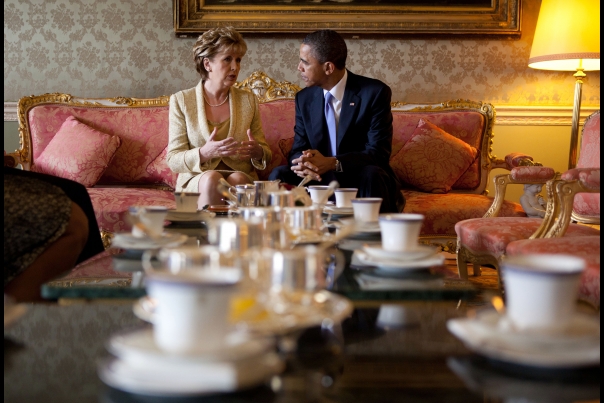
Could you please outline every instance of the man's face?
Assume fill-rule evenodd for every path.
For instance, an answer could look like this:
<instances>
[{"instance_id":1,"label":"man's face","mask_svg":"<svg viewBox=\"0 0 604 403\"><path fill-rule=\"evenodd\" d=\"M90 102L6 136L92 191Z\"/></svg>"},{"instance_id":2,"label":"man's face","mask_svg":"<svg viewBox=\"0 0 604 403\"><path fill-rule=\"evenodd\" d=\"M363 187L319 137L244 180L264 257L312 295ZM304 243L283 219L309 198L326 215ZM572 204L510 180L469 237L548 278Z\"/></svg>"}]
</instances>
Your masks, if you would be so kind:
<instances>
[{"instance_id":1,"label":"man's face","mask_svg":"<svg viewBox=\"0 0 604 403\"><path fill-rule=\"evenodd\" d=\"M311 54L311 47L305 44L301 44L300 49L300 61L298 65L298 71L300 71L302 80L305 82L307 87L317 86L321 86L326 82L327 78L325 71L324 64L322 64Z\"/></svg>"}]
</instances>

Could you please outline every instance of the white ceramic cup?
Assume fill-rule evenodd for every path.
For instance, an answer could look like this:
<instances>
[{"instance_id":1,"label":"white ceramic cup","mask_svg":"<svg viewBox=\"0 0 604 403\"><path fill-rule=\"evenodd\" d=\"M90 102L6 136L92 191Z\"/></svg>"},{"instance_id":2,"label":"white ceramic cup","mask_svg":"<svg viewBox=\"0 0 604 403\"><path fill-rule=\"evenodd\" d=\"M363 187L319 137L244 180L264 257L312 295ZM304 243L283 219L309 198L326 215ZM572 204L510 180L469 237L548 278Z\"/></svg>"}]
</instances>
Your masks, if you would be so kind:
<instances>
[{"instance_id":1,"label":"white ceramic cup","mask_svg":"<svg viewBox=\"0 0 604 403\"><path fill-rule=\"evenodd\" d=\"M177 211L182 212L196 212L198 208L198 200L201 193L185 192L175 192L176 207Z\"/></svg>"},{"instance_id":2,"label":"white ceramic cup","mask_svg":"<svg viewBox=\"0 0 604 403\"><path fill-rule=\"evenodd\" d=\"M311 199L313 203L318 204L323 198L328 191L329 186L317 185L312 185L307 187L307 189L310 195Z\"/></svg>"},{"instance_id":3,"label":"white ceramic cup","mask_svg":"<svg viewBox=\"0 0 604 403\"><path fill-rule=\"evenodd\" d=\"M153 330L155 342L159 348L167 352L177 354L195 354L211 351L221 346L224 342L225 336L232 330L229 321L230 299L240 279L241 271L235 268L222 268L217 271L209 270L201 271L187 271L176 274L164 273L154 273L148 274L145 281L148 294L158 303L153 319Z\"/></svg>"},{"instance_id":4,"label":"white ceramic cup","mask_svg":"<svg viewBox=\"0 0 604 403\"><path fill-rule=\"evenodd\" d=\"M381 214L378 218L381 232L382 246L384 250L393 251L409 251L417 248L418 244L419 236L425 215L417 214L398 213L400 214Z\"/></svg>"},{"instance_id":5,"label":"white ceramic cup","mask_svg":"<svg viewBox=\"0 0 604 403\"><path fill-rule=\"evenodd\" d=\"M351 200L354 213L354 217L356 221L363 222L377 222L381 205L383 198L368 197L366 198L355 198Z\"/></svg>"},{"instance_id":6,"label":"white ceramic cup","mask_svg":"<svg viewBox=\"0 0 604 403\"><path fill-rule=\"evenodd\" d=\"M414 325L420 323L420 317L417 311L410 307L396 304L382 304L379 309L378 316L375 323L380 327L398 327Z\"/></svg>"},{"instance_id":7,"label":"white ceramic cup","mask_svg":"<svg viewBox=\"0 0 604 403\"><path fill-rule=\"evenodd\" d=\"M163 225L169 208L162 206L131 206L129 209L129 214L136 217L149 231L155 234L161 234L163 231ZM142 237L146 236L145 232L135 225L132 228L132 234L136 237Z\"/></svg>"},{"instance_id":8,"label":"white ceramic cup","mask_svg":"<svg viewBox=\"0 0 604 403\"><path fill-rule=\"evenodd\" d=\"M513 328L520 330L536 330L561 329L567 326L575 313L576 301L581 273L585 270L585 261L577 257L566 255L535 254L514 256L507 258L502 265L502 272L505 286L506 308L506 316Z\"/></svg>"},{"instance_id":9,"label":"white ceramic cup","mask_svg":"<svg viewBox=\"0 0 604 403\"><path fill-rule=\"evenodd\" d=\"M357 188L339 188L334 191L336 200L336 207L352 207L352 200L356 197L358 190Z\"/></svg>"}]
</instances>

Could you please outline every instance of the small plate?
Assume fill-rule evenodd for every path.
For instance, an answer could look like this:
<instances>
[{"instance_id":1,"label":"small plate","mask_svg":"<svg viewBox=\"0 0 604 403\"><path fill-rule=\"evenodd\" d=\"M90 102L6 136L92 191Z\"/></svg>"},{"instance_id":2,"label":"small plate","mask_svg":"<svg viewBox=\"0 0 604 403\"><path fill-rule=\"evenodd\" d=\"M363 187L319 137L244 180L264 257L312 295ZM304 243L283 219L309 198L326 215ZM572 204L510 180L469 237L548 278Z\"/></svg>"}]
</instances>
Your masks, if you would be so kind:
<instances>
[{"instance_id":1,"label":"small plate","mask_svg":"<svg viewBox=\"0 0 604 403\"><path fill-rule=\"evenodd\" d=\"M560 337L560 334L548 333L519 332L507 330L503 330L499 323L503 317L496 313L483 314L473 318L464 318L452 319L447 322L447 329L458 338L471 350L486 357L504 362L543 368L577 368L596 365L600 365L600 350L599 323L597 319L577 313L566 337ZM577 328L583 329L577 333Z\"/></svg>"},{"instance_id":2,"label":"small plate","mask_svg":"<svg viewBox=\"0 0 604 403\"><path fill-rule=\"evenodd\" d=\"M188 237L185 235L177 233L172 233L164 232L161 237L157 238L140 237L136 237L129 233L117 233L111 241L111 247L129 250L136 250L153 249L163 247L173 247L178 246L187 241Z\"/></svg>"},{"instance_id":3,"label":"small plate","mask_svg":"<svg viewBox=\"0 0 604 403\"><path fill-rule=\"evenodd\" d=\"M370 223L360 222L357 221L353 218L340 218L339 220L342 224L347 225L356 225L356 233L381 233L381 228L380 230L379 222L368 222Z\"/></svg>"},{"instance_id":4,"label":"small plate","mask_svg":"<svg viewBox=\"0 0 604 403\"><path fill-rule=\"evenodd\" d=\"M218 348L194 354L181 355L166 353L156 345L151 327L144 328L113 335L108 342L107 349L113 354L132 363L149 364L168 362L174 363L183 362L187 363L194 362L229 361L235 361L259 355L268 351L273 347L273 341L265 338L251 338L246 332L238 331L232 332L224 337L225 344Z\"/></svg>"},{"instance_id":5,"label":"small plate","mask_svg":"<svg viewBox=\"0 0 604 403\"><path fill-rule=\"evenodd\" d=\"M363 250L370 256L376 259L399 260L415 260L427 257L438 252L436 247L422 245L418 245L415 249L402 252L403 251L389 251L383 249L382 245L363 245Z\"/></svg>"},{"instance_id":6,"label":"small plate","mask_svg":"<svg viewBox=\"0 0 604 403\"><path fill-rule=\"evenodd\" d=\"M187 212L175 210L169 210L165 219L172 222L196 222L206 220L206 219L215 217L216 214L212 212L204 210L200 210L195 212Z\"/></svg>"},{"instance_id":7,"label":"small plate","mask_svg":"<svg viewBox=\"0 0 604 403\"><path fill-rule=\"evenodd\" d=\"M444 264L444 257L440 254L436 253L426 257L424 259L410 260L405 261L401 260L386 259L376 258L360 250L356 250L353 257L357 257L360 262L366 265L378 267L381 271L397 272L403 270L422 270L434 266L438 266Z\"/></svg>"},{"instance_id":8,"label":"small plate","mask_svg":"<svg viewBox=\"0 0 604 403\"><path fill-rule=\"evenodd\" d=\"M284 363L275 352L270 352L258 357L234 362L198 362L185 365L181 362L175 365L168 362L159 363L152 365L141 366L119 358L109 358L100 362L97 369L99 376L104 383L117 389L138 394L156 396L193 396L232 392L262 384L284 369Z\"/></svg>"}]
</instances>

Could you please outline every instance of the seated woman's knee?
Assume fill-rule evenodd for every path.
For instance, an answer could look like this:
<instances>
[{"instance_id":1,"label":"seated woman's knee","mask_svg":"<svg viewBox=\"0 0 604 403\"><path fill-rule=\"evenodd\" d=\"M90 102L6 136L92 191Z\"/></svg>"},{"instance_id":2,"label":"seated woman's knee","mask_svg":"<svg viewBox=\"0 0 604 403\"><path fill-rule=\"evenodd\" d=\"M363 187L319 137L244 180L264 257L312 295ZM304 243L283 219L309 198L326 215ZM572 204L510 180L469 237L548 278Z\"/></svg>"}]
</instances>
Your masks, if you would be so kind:
<instances>
[{"instance_id":1,"label":"seated woman's knee","mask_svg":"<svg viewBox=\"0 0 604 403\"><path fill-rule=\"evenodd\" d=\"M237 172L230 174L227 179L227 180L230 184L234 186L237 185L250 183L250 181L246 175L242 173L238 172Z\"/></svg>"}]
</instances>

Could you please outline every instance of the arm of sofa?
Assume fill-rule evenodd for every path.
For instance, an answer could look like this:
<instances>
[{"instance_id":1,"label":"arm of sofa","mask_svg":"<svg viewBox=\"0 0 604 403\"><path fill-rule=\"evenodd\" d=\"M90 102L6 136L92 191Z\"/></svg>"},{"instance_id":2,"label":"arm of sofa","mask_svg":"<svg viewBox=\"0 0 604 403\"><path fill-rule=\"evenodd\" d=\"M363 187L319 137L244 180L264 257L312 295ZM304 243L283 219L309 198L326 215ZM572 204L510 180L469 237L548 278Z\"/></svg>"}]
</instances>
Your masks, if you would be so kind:
<instances>
[{"instance_id":1,"label":"arm of sofa","mask_svg":"<svg viewBox=\"0 0 604 403\"><path fill-rule=\"evenodd\" d=\"M4 166L14 168L21 164L21 158L19 152L7 153L4 151Z\"/></svg>"},{"instance_id":2,"label":"arm of sofa","mask_svg":"<svg viewBox=\"0 0 604 403\"><path fill-rule=\"evenodd\" d=\"M546 238L560 237L564 235L570 223L573 210L573 204L576 194L581 193L600 193L600 168L576 168L564 172L561 176L561 180L556 181L555 189L558 205L555 222L548 228L544 236Z\"/></svg>"},{"instance_id":3,"label":"arm of sofa","mask_svg":"<svg viewBox=\"0 0 604 403\"><path fill-rule=\"evenodd\" d=\"M510 171L514 168L524 166L542 166L542 164L538 162L534 162L533 157L529 155L522 153L517 152L506 155L504 159L493 159L491 163L491 169L497 169L495 168L505 169Z\"/></svg>"},{"instance_id":4,"label":"arm of sofa","mask_svg":"<svg viewBox=\"0 0 604 403\"><path fill-rule=\"evenodd\" d=\"M540 166L519 166L511 169L509 174L498 175L494 177L495 191L494 200L490 207L483 217L484 218L499 216L498 215L505 199L505 192L508 184L542 184L556 177L556 173L552 168Z\"/></svg>"}]
</instances>

